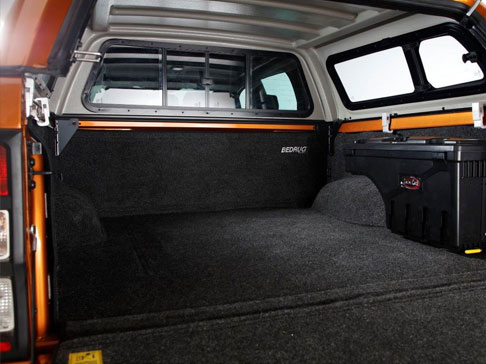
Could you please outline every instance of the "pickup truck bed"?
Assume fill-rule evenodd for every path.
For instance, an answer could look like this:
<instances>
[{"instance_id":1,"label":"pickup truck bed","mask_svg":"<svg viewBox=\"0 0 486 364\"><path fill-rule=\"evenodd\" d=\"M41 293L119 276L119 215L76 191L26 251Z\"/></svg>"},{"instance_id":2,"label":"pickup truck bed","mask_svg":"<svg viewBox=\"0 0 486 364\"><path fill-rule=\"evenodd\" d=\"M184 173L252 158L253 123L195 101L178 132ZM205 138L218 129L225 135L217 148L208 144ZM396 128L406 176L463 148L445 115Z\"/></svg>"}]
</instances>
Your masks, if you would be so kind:
<instances>
[{"instance_id":1,"label":"pickup truck bed","mask_svg":"<svg viewBox=\"0 0 486 364\"><path fill-rule=\"evenodd\" d=\"M103 349L104 362L144 363L154 360L183 362L197 357L199 362L280 362L342 362L351 357L364 358L362 362L388 362L412 349L416 361L466 359L471 350L486 352L482 344L485 317L486 260L467 257L407 240L389 232L386 228L363 226L334 219L315 209L260 209L209 213L158 215L103 219L107 240L84 245L60 253L59 292L60 317L66 324L67 340L61 346L57 362L65 363L67 352Z\"/></svg>"},{"instance_id":2,"label":"pickup truck bed","mask_svg":"<svg viewBox=\"0 0 486 364\"><path fill-rule=\"evenodd\" d=\"M193 362L196 357L198 363L279 363L283 362L328 363L388 363L392 362L467 363L483 363L486 352L484 344L484 330L486 295L484 282L423 290L412 290L388 295L359 298L351 300L229 318L178 325L154 329L90 336L62 342L55 363L67 363L68 353L90 350L102 350L104 363L137 363L168 362L172 363Z\"/></svg>"},{"instance_id":3,"label":"pickup truck bed","mask_svg":"<svg viewBox=\"0 0 486 364\"><path fill-rule=\"evenodd\" d=\"M190 362L196 358L201 362L389 362L402 360L436 362L476 361L486 355L484 343L486 260L481 256L466 256L405 239L384 227L383 203L375 187L364 177L348 177L343 173L342 144L353 136L336 139L336 156L330 159L335 181L325 184L325 149L316 133L168 133L78 131L62 155L51 163L58 177L52 179L52 226L55 269L53 277L54 310L62 335L55 362L65 363L69 353L102 349L104 363ZM280 154L283 145L309 145L307 154ZM459 129L445 132L461 135ZM248 142L258 137L258 144Z\"/></svg>"}]
</instances>

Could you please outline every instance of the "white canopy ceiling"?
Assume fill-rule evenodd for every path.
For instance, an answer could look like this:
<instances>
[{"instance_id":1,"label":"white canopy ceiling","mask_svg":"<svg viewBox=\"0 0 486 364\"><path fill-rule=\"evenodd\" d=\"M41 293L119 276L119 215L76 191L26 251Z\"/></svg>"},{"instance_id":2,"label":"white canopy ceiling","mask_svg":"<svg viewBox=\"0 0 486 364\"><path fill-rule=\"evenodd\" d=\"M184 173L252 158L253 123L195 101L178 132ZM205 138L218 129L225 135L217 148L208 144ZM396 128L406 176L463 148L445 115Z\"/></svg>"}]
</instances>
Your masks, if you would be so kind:
<instances>
[{"instance_id":1,"label":"white canopy ceiling","mask_svg":"<svg viewBox=\"0 0 486 364\"><path fill-rule=\"evenodd\" d=\"M285 41L301 47L319 45L346 32L353 31L401 16L400 12L327 1L305 0L294 1L286 0L227 0L223 1L205 0L98 0L93 16L91 27L96 31L108 31L112 27L159 27L179 29L221 31L239 36L273 38L280 41Z\"/></svg>"}]
</instances>

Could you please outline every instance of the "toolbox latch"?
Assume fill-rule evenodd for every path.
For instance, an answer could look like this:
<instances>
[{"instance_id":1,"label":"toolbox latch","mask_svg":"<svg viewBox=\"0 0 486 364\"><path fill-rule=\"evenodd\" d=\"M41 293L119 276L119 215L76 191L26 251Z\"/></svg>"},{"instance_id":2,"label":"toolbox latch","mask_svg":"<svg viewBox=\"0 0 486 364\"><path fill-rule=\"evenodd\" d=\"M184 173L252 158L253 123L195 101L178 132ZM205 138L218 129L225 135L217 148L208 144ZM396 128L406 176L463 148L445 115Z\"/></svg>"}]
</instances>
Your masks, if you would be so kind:
<instances>
[{"instance_id":1,"label":"toolbox latch","mask_svg":"<svg viewBox=\"0 0 486 364\"><path fill-rule=\"evenodd\" d=\"M484 121L484 105L481 103L473 103L472 106L472 114L474 122L474 127L484 129L486 129L486 125Z\"/></svg>"},{"instance_id":2,"label":"toolbox latch","mask_svg":"<svg viewBox=\"0 0 486 364\"><path fill-rule=\"evenodd\" d=\"M383 133L390 133L394 132L390 129L391 127L391 115L386 113L383 113L382 116L382 129Z\"/></svg>"}]
</instances>

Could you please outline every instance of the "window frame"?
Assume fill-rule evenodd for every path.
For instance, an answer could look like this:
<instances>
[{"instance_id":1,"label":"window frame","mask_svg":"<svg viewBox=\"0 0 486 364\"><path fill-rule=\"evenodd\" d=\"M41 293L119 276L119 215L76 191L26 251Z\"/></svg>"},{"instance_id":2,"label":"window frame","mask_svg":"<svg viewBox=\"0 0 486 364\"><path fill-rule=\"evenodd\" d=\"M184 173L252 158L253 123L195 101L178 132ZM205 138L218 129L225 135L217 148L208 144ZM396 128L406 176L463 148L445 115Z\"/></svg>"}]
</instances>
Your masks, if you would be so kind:
<instances>
[{"instance_id":1,"label":"window frame","mask_svg":"<svg viewBox=\"0 0 486 364\"><path fill-rule=\"evenodd\" d=\"M394 37L384 39L380 41L329 56L326 62L326 66L330 76L345 107L350 110L359 110L394 105L472 95L486 92L486 52L480 43L475 39L461 26L455 23L445 23L436 26ZM402 47L404 52L415 89L413 93L356 102L351 101L336 70L335 65L339 63L396 47ZM452 36L470 52L475 51L478 56L478 65L485 76L482 80L475 81L439 88L435 88L428 82L419 52L420 43L425 40L447 35Z\"/></svg>"},{"instance_id":2,"label":"window frame","mask_svg":"<svg viewBox=\"0 0 486 364\"><path fill-rule=\"evenodd\" d=\"M309 87L300 61L297 56L291 53L247 49L191 45L149 41L118 39L110 39L101 45L99 51L103 56L109 47L120 45L124 46L141 47L159 49L162 55L163 88L162 93L163 101L161 106L118 104L99 104L89 101L90 91L96 81L99 72L103 65L103 61L94 65L91 69L81 96L83 106L90 111L100 114L119 114L123 110L127 111L132 115L137 115L137 111L144 114L152 109L158 116L164 116L163 111L181 111L183 116L192 112L207 115L216 114L226 116L248 116L305 118L310 116L314 110L314 105ZM197 52L206 54L206 68L209 68L208 57L212 54L246 56L246 76L245 89L251 89L251 57L256 56L269 57L273 56L282 57L295 60L298 72L304 84L304 96L308 105L308 110L277 110L251 109L250 91L246 93L246 109L228 108L197 107L167 106L167 76L166 72L167 60L167 53L170 51ZM206 87L205 93L209 94L209 87Z\"/></svg>"}]
</instances>

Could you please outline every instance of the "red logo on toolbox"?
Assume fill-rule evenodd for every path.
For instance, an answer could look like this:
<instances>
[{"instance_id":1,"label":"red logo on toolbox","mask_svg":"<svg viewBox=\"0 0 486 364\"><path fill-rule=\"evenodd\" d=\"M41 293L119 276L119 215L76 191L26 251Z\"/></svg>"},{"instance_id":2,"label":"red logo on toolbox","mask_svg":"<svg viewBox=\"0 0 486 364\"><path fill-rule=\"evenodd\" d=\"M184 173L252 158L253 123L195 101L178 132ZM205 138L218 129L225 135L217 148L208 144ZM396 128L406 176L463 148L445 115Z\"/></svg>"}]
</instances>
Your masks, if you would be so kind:
<instances>
[{"instance_id":1,"label":"red logo on toolbox","mask_svg":"<svg viewBox=\"0 0 486 364\"><path fill-rule=\"evenodd\" d=\"M419 190L421 187L421 182L419 178L411 176L405 176L407 177L402 177L400 184L401 187L404 188L411 190Z\"/></svg>"}]
</instances>

